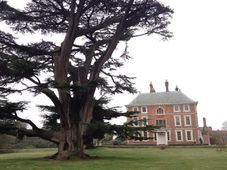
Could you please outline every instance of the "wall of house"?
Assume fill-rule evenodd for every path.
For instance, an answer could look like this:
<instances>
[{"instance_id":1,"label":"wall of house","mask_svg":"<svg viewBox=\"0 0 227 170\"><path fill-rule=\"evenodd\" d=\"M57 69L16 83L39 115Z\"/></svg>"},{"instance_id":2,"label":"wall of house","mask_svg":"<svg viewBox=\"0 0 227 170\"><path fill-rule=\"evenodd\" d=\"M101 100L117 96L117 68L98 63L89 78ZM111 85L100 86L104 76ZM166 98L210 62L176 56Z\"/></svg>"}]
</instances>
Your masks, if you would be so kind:
<instances>
[{"instance_id":1,"label":"wall of house","mask_svg":"<svg viewBox=\"0 0 227 170\"><path fill-rule=\"evenodd\" d=\"M147 113L140 113L138 114L138 118L139 120L144 118L144 117L148 119L148 125L156 125L156 120L165 120L166 122L166 127L165 127L169 132L169 134L170 140L168 141L169 145L189 145L197 143L199 143L198 130L198 121L196 108L198 103L194 103L189 105L190 109L189 111L184 111L184 106L183 104L179 105L180 111L175 113L174 109L174 105L160 105L146 106L147 108ZM144 141L138 141L130 140L129 139L128 144L150 144L155 146L156 142L153 138L148 140ZM177 142L176 137L176 130L182 132L182 140ZM185 117L186 115L191 117L191 126L185 125ZM179 116L181 120L181 124L180 126L176 126L174 116ZM191 130L192 134L192 139L187 141L186 136L186 132ZM157 114L157 110L161 107L164 111L164 114ZM127 107L128 111L132 111L136 108L134 107L130 107L129 105L128 109ZM153 137L154 135L155 134L149 133L149 137ZM141 106L136 107L141 111ZM128 119L129 122L132 119Z\"/></svg>"}]
</instances>

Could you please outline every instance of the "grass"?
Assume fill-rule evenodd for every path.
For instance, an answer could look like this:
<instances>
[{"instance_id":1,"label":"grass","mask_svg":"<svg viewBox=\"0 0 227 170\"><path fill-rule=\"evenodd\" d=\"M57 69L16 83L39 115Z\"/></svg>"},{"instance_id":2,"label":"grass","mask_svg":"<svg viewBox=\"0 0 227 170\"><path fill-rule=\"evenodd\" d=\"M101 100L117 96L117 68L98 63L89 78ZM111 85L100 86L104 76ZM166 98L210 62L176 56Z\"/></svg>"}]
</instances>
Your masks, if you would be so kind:
<instances>
[{"instance_id":1,"label":"grass","mask_svg":"<svg viewBox=\"0 0 227 170\"><path fill-rule=\"evenodd\" d=\"M90 160L73 160L63 161L49 160L39 159L45 156L53 154L56 150L52 149L24 150L18 152L6 154L0 154L0 169L9 170L227 170L227 150L218 151L214 148L168 148L164 150L160 150L159 148L148 147L146 148L100 148L86 151L87 153L94 156L98 156L98 158Z\"/></svg>"}]
</instances>

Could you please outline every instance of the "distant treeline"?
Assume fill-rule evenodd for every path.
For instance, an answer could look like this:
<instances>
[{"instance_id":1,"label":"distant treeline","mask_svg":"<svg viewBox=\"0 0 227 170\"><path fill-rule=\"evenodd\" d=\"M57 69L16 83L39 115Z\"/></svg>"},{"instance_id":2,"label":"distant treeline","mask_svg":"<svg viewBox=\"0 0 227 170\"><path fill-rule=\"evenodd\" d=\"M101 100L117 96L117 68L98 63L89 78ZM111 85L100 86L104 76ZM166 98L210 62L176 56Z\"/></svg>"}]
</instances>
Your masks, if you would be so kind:
<instances>
[{"instance_id":1,"label":"distant treeline","mask_svg":"<svg viewBox=\"0 0 227 170\"><path fill-rule=\"evenodd\" d=\"M25 137L21 140L20 140L15 137L7 135L0 135L0 149L18 149L35 148L52 148L57 146L54 143L50 142L47 141L37 137Z\"/></svg>"}]
</instances>

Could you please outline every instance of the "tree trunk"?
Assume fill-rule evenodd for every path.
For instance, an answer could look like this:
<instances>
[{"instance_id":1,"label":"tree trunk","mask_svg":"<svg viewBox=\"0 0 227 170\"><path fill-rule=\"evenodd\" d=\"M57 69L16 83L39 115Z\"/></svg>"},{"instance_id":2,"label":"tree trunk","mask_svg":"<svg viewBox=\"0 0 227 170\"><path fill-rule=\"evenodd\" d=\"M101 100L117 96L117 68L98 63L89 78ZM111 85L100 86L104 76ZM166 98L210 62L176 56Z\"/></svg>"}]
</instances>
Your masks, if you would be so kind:
<instances>
[{"instance_id":1,"label":"tree trunk","mask_svg":"<svg viewBox=\"0 0 227 170\"><path fill-rule=\"evenodd\" d=\"M70 112L67 117L70 119L65 122L69 122L70 123L66 126L65 127L63 123L60 134L60 139L58 148L58 152L57 159L68 159L73 156L73 157L77 157L81 159L84 159L88 157L84 152L84 138L87 127L87 126L90 122L92 118L93 104L92 100L87 100L83 103L78 104L71 102L73 103L70 102L71 107Z\"/></svg>"},{"instance_id":2,"label":"tree trunk","mask_svg":"<svg viewBox=\"0 0 227 170\"><path fill-rule=\"evenodd\" d=\"M66 51L68 50L68 46L62 46L60 50L56 50L54 58L54 74L55 80L59 88L58 87L59 100L61 109L58 109L58 113L60 116L61 125L61 129L58 150L57 159L68 159L72 156L78 157L82 159L86 157L86 155L84 152L83 136L85 135L86 127L90 122L92 118L92 114L94 105L93 99L96 87L94 84L91 88L87 79L87 73L84 68L76 67L70 67L69 57ZM69 88L70 86L70 82L77 88L73 90ZM70 75L70 79L68 78L68 74ZM70 89L72 93L68 93ZM54 106L59 107L57 104Z\"/></svg>"},{"instance_id":3,"label":"tree trunk","mask_svg":"<svg viewBox=\"0 0 227 170\"><path fill-rule=\"evenodd\" d=\"M60 137L60 141L58 146L58 150L57 159L65 160L66 159L70 159L70 157L74 157L74 156L79 158L82 159L86 158L86 154L84 152L83 135L83 131L80 125L79 127L74 127L70 129L64 130L66 129L62 129Z\"/></svg>"}]
</instances>

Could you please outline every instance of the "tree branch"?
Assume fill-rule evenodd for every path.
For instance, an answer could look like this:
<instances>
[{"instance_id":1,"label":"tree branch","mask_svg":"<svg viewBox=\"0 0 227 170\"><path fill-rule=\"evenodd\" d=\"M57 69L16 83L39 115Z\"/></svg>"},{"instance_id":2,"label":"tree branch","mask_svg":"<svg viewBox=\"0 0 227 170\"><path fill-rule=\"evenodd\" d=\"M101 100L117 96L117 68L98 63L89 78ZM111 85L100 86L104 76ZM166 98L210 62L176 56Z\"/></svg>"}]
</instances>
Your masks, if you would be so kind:
<instances>
[{"instance_id":1,"label":"tree branch","mask_svg":"<svg viewBox=\"0 0 227 170\"><path fill-rule=\"evenodd\" d=\"M38 131L37 132L41 130L41 129L38 128L31 120L27 119L25 119L18 117L17 113L15 111L14 115L12 115L14 119L24 123L26 123L30 125L34 131Z\"/></svg>"},{"instance_id":2,"label":"tree branch","mask_svg":"<svg viewBox=\"0 0 227 170\"><path fill-rule=\"evenodd\" d=\"M58 135L60 135L57 132L49 131L38 128L32 121L28 119L24 119L18 116L16 112L13 113L9 115L8 116L9 119L13 119L19 121L23 123L29 124L32 128L32 129L21 128L15 127L9 127L6 129L0 129L0 133L3 133L19 137L20 138L21 138L25 135L31 137L39 137L49 141L53 142L57 144L59 141Z\"/></svg>"},{"instance_id":3,"label":"tree branch","mask_svg":"<svg viewBox=\"0 0 227 170\"><path fill-rule=\"evenodd\" d=\"M43 93L52 101L56 108L58 114L59 112L60 115L63 114L63 112L62 108L61 103L55 93L51 90L47 88L42 88L41 91Z\"/></svg>"},{"instance_id":4,"label":"tree branch","mask_svg":"<svg viewBox=\"0 0 227 170\"><path fill-rule=\"evenodd\" d=\"M94 80L98 79L100 71L101 71L103 65L111 56L116 47L123 32L126 20L129 14L129 12L134 1L135 0L130 0L126 9L124 16L121 20L117 27L117 29L112 39L112 40L104 54L99 58L97 62L95 62L94 66L95 66L94 70L90 77L90 80Z\"/></svg>"},{"instance_id":5,"label":"tree branch","mask_svg":"<svg viewBox=\"0 0 227 170\"><path fill-rule=\"evenodd\" d=\"M106 20L99 24L95 26L84 29L80 29L75 36L77 37L88 34L88 33L92 33L96 31L106 27L115 23L119 22L122 18L124 16L120 15L118 16L116 16L111 18L107 18Z\"/></svg>"},{"instance_id":6,"label":"tree branch","mask_svg":"<svg viewBox=\"0 0 227 170\"><path fill-rule=\"evenodd\" d=\"M102 70L101 71L101 72L111 78L112 81L115 85L116 83L116 82L114 78L115 77L117 77L113 75Z\"/></svg>"},{"instance_id":7,"label":"tree branch","mask_svg":"<svg viewBox=\"0 0 227 170\"><path fill-rule=\"evenodd\" d=\"M49 131L41 129L39 132L34 131L26 129L27 130L23 129L19 129L18 132L18 134L25 135L29 137L39 137L46 140L50 141L57 144L59 143L59 133L57 132Z\"/></svg>"}]
</instances>

